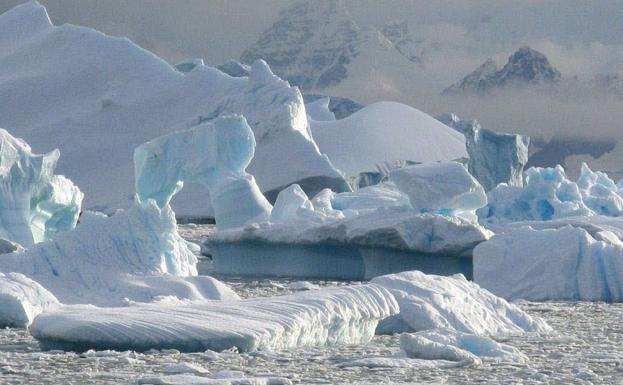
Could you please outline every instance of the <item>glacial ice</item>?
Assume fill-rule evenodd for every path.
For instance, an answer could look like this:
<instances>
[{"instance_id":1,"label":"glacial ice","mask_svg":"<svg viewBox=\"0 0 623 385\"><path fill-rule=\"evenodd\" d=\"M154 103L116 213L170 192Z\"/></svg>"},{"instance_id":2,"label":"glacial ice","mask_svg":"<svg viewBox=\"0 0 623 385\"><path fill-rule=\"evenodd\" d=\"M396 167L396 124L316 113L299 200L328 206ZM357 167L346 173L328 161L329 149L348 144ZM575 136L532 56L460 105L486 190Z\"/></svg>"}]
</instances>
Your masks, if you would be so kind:
<instances>
[{"instance_id":1,"label":"glacial ice","mask_svg":"<svg viewBox=\"0 0 623 385\"><path fill-rule=\"evenodd\" d=\"M436 329L412 334L406 333L402 334L400 338L401 347L406 353L408 357L421 359L436 360L461 361L467 364L480 364L483 360L510 363L526 363L529 359L515 347L497 342L488 337L460 332L450 329Z\"/></svg>"},{"instance_id":2,"label":"glacial ice","mask_svg":"<svg viewBox=\"0 0 623 385\"><path fill-rule=\"evenodd\" d=\"M0 272L18 272L39 283L65 304L80 303L117 306L126 304L130 301L149 302L160 296L174 296L191 299L214 298L237 298L236 294L224 284L210 277L197 275L196 265L197 259L192 250L198 246L187 242L179 236L174 214L170 207L159 208L153 200L137 202L127 210L122 210L110 217L87 212L82 215L80 225L70 232L57 235L53 240L37 244L23 252L3 255L0 259Z\"/></svg>"},{"instance_id":3,"label":"glacial ice","mask_svg":"<svg viewBox=\"0 0 623 385\"><path fill-rule=\"evenodd\" d=\"M222 229L242 226L246 221L266 219L270 213L271 206L259 189L253 176L244 171L253 158L256 143L253 133L245 118L241 116L219 117L211 123L206 123L185 131L176 132L148 141L135 149L134 155L136 190L141 201L155 200L160 208L167 207L174 195L180 191L185 183L201 184L208 188L210 202L214 210L217 227Z\"/></svg>"},{"instance_id":4,"label":"glacial ice","mask_svg":"<svg viewBox=\"0 0 623 385\"><path fill-rule=\"evenodd\" d=\"M398 312L398 307L392 295L379 285L369 284L341 288L317 290L276 297L263 297L233 301L173 302L169 304L138 304L125 308L120 312L118 308L99 308L88 305L68 305L59 310L39 315L31 326L30 331L46 350L61 348L67 350L108 349L145 351L151 349L176 349L182 351L220 351L234 347L243 352L261 349L285 349L304 346L330 345L348 343L362 343L370 340L374 335L378 321Z\"/></svg>"},{"instance_id":5,"label":"glacial ice","mask_svg":"<svg viewBox=\"0 0 623 385\"><path fill-rule=\"evenodd\" d=\"M532 317L518 307L495 295L459 274L445 277L425 274L419 271L409 271L401 273L377 277L370 281L384 287L393 294L400 308L400 313L380 323L377 332L382 334L437 329L448 329L466 333L488 336L500 336L530 332L548 332L552 330L543 320Z\"/></svg>"},{"instance_id":6,"label":"glacial ice","mask_svg":"<svg viewBox=\"0 0 623 385\"><path fill-rule=\"evenodd\" d=\"M602 215L617 217L623 215L623 199L616 184L604 172L593 172L584 164L581 175L576 183L568 179L563 168L559 165L555 168L531 168L526 171L526 182L523 187L509 186L502 184L488 193L489 204L477 212L481 222L489 224L501 224L519 221L549 220L568 217Z\"/></svg>"},{"instance_id":7,"label":"glacial ice","mask_svg":"<svg viewBox=\"0 0 623 385\"><path fill-rule=\"evenodd\" d=\"M398 164L403 164L407 161L421 163L440 161L448 161L467 157L464 139L462 135L426 114L409 106L392 102L380 102L367 106L343 119L332 121L319 121L311 120L310 124L314 139L322 152L327 154L335 166L349 177L355 177L364 172L374 172L387 166L391 169Z\"/></svg>"},{"instance_id":8,"label":"glacial ice","mask_svg":"<svg viewBox=\"0 0 623 385\"><path fill-rule=\"evenodd\" d=\"M60 305L56 297L36 282L27 277L22 274L15 273L0 274L0 328L9 327L16 327L23 328L28 326L37 315L46 310L54 309Z\"/></svg>"},{"instance_id":9,"label":"glacial ice","mask_svg":"<svg viewBox=\"0 0 623 385\"><path fill-rule=\"evenodd\" d=\"M296 181L311 195L328 186L336 191L348 191L349 187L339 172L319 150L311 135L304 103L300 91L274 75L262 61L253 64L248 77L233 78L216 69L191 61L196 66L189 72L180 72L158 57L125 39L110 37L91 29L71 25L53 26L43 6L32 1L0 15L0 101L0 127L9 127L14 135L22 137L35 148L60 148L63 154L56 169L77 184L85 194L84 208L113 214L116 209L131 207L135 191L132 164L133 149L148 140L173 131L190 128L223 115L244 114L255 135L257 142L256 153L248 170L256 179L262 192L277 192ZM205 188L190 185L177 195L172 205L178 216L213 216ZM204 198L207 203L198 205Z\"/></svg>"},{"instance_id":10,"label":"glacial ice","mask_svg":"<svg viewBox=\"0 0 623 385\"><path fill-rule=\"evenodd\" d=\"M483 188L464 166L456 162L443 162L441 163L430 163L406 167L395 170L390 173L390 180L409 197L410 204L416 211L425 212L431 212L450 215L459 215L465 213L475 215L475 211L487 204L487 197Z\"/></svg>"},{"instance_id":11,"label":"glacial ice","mask_svg":"<svg viewBox=\"0 0 623 385\"><path fill-rule=\"evenodd\" d=\"M56 150L44 155L33 154L29 145L21 139L15 138L5 130L0 129L0 237L27 247L34 244L51 238L58 233L72 230L76 225L81 208L83 194L70 180L60 175L54 175L54 171L61 152Z\"/></svg>"},{"instance_id":12,"label":"glacial ice","mask_svg":"<svg viewBox=\"0 0 623 385\"><path fill-rule=\"evenodd\" d=\"M581 300L617 302L623 301L623 244L614 232L599 230L594 237L585 229L568 225L559 228L536 230L524 226L496 235L488 241L477 246L474 251L474 280L480 285L495 294L508 299L524 299L536 301L551 300Z\"/></svg>"},{"instance_id":13,"label":"glacial ice","mask_svg":"<svg viewBox=\"0 0 623 385\"><path fill-rule=\"evenodd\" d=\"M435 118L465 135L467 152L469 156L468 165L469 171L488 192L501 183L505 183L511 186L523 186L523 170L528 161L528 153L530 140L528 136L513 134L497 133L482 127L477 120L470 121L461 119L455 114L443 114Z\"/></svg>"},{"instance_id":14,"label":"glacial ice","mask_svg":"<svg viewBox=\"0 0 623 385\"><path fill-rule=\"evenodd\" d=\"M315 121L335 121L336 119L335 114L329 109L330 97L322 97L314 101L306 103L305 105L309 118Z\"/></svg>"}]
</instances>

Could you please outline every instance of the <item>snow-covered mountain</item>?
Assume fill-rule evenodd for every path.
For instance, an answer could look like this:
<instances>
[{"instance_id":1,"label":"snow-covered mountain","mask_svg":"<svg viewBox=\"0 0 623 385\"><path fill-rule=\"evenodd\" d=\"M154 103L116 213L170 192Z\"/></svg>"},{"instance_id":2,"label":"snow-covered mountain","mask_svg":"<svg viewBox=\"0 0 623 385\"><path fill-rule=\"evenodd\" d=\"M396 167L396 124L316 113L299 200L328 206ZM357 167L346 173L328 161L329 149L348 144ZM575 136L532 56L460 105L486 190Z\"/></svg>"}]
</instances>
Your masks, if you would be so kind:
<instances>
[{"instance_id":1,"label":"snow-covered mountain","mask_svg":"<svg viewBox=\"0 0 623 385\"><path fill-rule=\"evenodd\" d=\"M417 53L405 25L398 23L385 27L382 32L372 27L358 25L340 0L308 1L297 2L281 12L278 20L261 34L258 41L246 49L239 58L242 63L248 64L258 59L264 59L277 75L300 87L305 92L316 92L329 89L335 90L330 94L343 96L364 95L384 89L390 89L404 83L404 79L415 75L420 69L417 64Z\"/></svg>"},{"instance_id":2,"label":"snow-covered mountain","mask_svg":"<svg viewBox=\"0 0 623 385\"><path fill-rule=\"evenodd\" d=\"M52 25L44 7L33 0L0 16L0 127L28 141L37 153L59 148L62 154L57 170L73 180L85 194L85 208L109 212L129 206L135 193L132 160L134 148L148 140L172 131L189 127L229 114L243 114L254 132L257 142L256 154L248 170L255 176L263 192L279 191L290 183L299 182L311 194L325 187L343 190L349 188L340 173L319 150L312 138L301 92L273 74L265 63L258 61L250 68L248 77L233 78L216 69L204 66L200 60L193 60L175 69L158 57L125 39L110 37L91 29L66 24L61 26ZM184 215L207 215L209 206L207 192L189 185L174 202L176 213Z\"/></svg>"},{"instance_id":3,"label":"snow-covered mountain","mask_svg":"<svg viewBox=\"0 0 623 385\"><path fill-rule=\"evenodd\" d=\"M456 94L465 93L486 94L498 89L509 87L519 87L549 85L557 83L561 80L561 75L559 71L551 65L546 56L539 52L528 47L521 47L509 57L508 61L500 70L493 60L489 59L471 73L458 82L445 89L443 94Z\"/></svg>"}]
</instances>

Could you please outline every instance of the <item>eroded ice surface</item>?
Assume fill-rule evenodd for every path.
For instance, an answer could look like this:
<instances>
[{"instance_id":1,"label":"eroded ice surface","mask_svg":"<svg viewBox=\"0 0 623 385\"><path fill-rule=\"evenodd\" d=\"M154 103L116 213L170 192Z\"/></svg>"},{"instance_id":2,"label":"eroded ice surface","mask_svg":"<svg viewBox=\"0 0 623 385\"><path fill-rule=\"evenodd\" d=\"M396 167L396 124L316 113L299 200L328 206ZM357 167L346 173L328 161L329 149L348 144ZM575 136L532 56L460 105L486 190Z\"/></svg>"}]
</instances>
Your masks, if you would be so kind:
<instances>
[{"instance_id":1,"label":"eroded ice surface","mask_svg":"<svg viewBox=\"0 0 623 385\"><path fill-rule=\"evenodd\" d=\"M108 349L145 351L151 349L175 349L186 351L222 350L236 348L240 351L252 351L263 348L280 349L308 346L361 343L369 341L374 335L378 321L398 312L398 307L392 295L382 287L372 284L302 292L285 296L234 301L208 301L185 303L174 303L141 304L125 308L121 312L116 308L101 308L77 305L65 307L61 310L40 315L31 326L31 332L46 349L61 348L67 350Z\"/></svg>"},{"instance_id":2,"label":"eroded ice surface","mask_svg":"<svg viewBox=\"0 0 623 385\"><path fill-rule=\"evenodd\" d=\"M387 288L394 296L400 307L400 314L380 323L378 331L382 333L390 333L406 331L419 331L442 328L479 335L494 336L530 332L548 332L552 329L540 319L532 317L516 306L482 288L461 275L447 277L423 274L417 270L373 278L372 282Z\"/></svg>"},{"instance_id":3,"label":"eroded ice surface","mask_svg":"<svg viewBox=\"0 0 623 385\"><path fill-rule=\"evenodd\" d=\"M248 221L266 219L270 213L271 206L259 189L253 176L244 171L253 158L256 143L254 135L245 118L241 116L219 117L211 123L206 123L185 131L176 132L148 141L135 149L134 160L137 195L143 202L153 198L161 208L168 206L173 196L181 190L185 183L194 183L206 186L209 191L209 200L213 208L218 228L223 229L241 226ZM208 196L202 201L207 204Z\"/></svg>"},{"instance_id":4,"label":"eroded ice surface","mask_svg":"<svg viewBox=\"0 0 623 385\"><path fill-rule=\"evenodd\" d=\"M55 150L43 155L33 154L29 145L22 140L14 137L6 130L0 129L0 237L27 246L52 238L55 234L72 230L76 225L81 208L83 194L70 180L61 175L53 175L61 152Z\"/></svg>"}]
</instances>

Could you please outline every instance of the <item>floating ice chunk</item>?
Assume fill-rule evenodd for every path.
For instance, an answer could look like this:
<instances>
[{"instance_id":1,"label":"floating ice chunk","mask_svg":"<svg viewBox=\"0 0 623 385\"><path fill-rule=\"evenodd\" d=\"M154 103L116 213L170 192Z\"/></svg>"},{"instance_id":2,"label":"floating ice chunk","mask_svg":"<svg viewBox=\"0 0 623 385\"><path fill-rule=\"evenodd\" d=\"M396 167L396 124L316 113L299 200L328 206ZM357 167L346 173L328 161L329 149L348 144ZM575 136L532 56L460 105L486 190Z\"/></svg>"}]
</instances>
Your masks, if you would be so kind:
<instances>
[{"instance_id":1,"label":"floating ice chunk","mask_svg":"<svg viewBox=\"0 0 623 385\"><path fill-rule=\"evenodd\" d=\"M210 374L209 370L197 365L190 363L183 362L176 364L170 364L165 366L162 370L163 373L168 374L186 374L190 373L191 374L201 375Z\"/></svg>"},{"instance_id":2,"label":"floating ice chunk","mask_svg":"<svg viewBox=\"0 0 623 385\"><path fill-rule=\"evenodd\" d=\"M316 121L332 121L336 120L334 113L329 109L330 97L322 97L314 101L305 104L308 116L313 120Z\"/></svg>"},{"instance_id":3,"label":"floating ice chunk","mask_svg":"<svg viewBox=\"0 0 623 385\"><path fill-rule=\"evenodd\" d=\"M480 364L482 360L512 363L526 363L529 359L516 348L509 345L499 343L487 337L464 333L449 329L436 329L413 334L403 333L400 338L401 347L409 357L422 359L458 361L474 364Z\"/></svg>"},{"instance_id":4,"label":"floating ice chunk","mask_svg":"<svg viewBox=\"0 0 623 385\"><path fill-rule=\"evenodd\" d=\"M407 331L420 331L443 328L472 334L493 336L533 332L547 332L552 330L544 321L532 317L516 306L496 296L460 275L445 277L425 274L416 270L374 278L372 282L387 288L394 296L400 307L400 314L379 324L379 333L389 333Z\"/></svg>"},{"instance_id":5,"label":"floating ice chunk","mask_svg":"<svg viewBox=\"0 0 623 385\"><path fill-rule=\"evenodd\" d=\"M496 235L490 240L479 245L474 251L474 278L478 284L496 294L508 299L524 299L537 301L548 300L597 300L623 302L623 248L620 241L612 243L602 236L602 241L595 240L586 230L570 226L554 229L534 230L530 228L521 228Z\"/></svg>"},{"instance_id":6,"label":"floating ice chunk","mask_svg":"<svg viewBox=\"0 0 623 385\"><path fill-rule=\"evenodd\" d=\"M468 172L464 166L456 162L447 162L443 163L431 163L411 166L391 171L390 178L400 190L407 194L412 207L420 212L434 212L450 214L468 212L473 212L487 204L487 197L481 185Z\"/></svg>"},{"instance_id":7,"label":"floating ice chunk","mask_svg":"<svg viewBox=\"0 0 623 385\"><path fill-rule=\"evenodd\" d=\"M209 194L218 228L226 228L237 227L252 219L259 220L266 219L270 213L271 206L259 189L253 177L245 171L254 155L255 143L254 135L245 118L240 116L230 116L216 119L211 123L204 124L188 130L173 133L148 141L135 149L134 157L137 194L142 201L154 199L161 209L170 204L171 198L183 187L185 182L205 185L209 190Z\"/></svg>"},{"instance_id":8,"label":"floating ice chunk","mask_svg":"<svg viewBox=\"0 0 623 385\"><path fill-rule=\"evenodd\" d=\"M10 273L6 274L0 273L0 328L9 327L27 327L37 315L46 310L59 306L58 300L48 291L36 282L21 274L17 273Z\"/></svg>"},{"instance_id":9,"label":"floating ice chunk","mask_svg":"<svg viewBox=\"0 0 623 385\"><path fill-rule=\"evenodd\" d=\"M278 196L269 218L270 222L281 222L305 220L321 220L325 215L319 212L316 212L312 203L297 183L281 191Z\"/></svg>"},{"instance_id":10,"label":"floating ice chunk","mask_svg":"<svg viewBox=\"0 0 623 385\"><path fill-rule=\"evenodd\" d=\"M513 134L499 133L483 128L477 120L463 120L455 114L444 114L436 117L436 119L464 134L466 141L466 146L469 157L468 166L469 171L488 192L502 182L510 186L523 186L523 170L528 160L528 152L530 140L528 136Z\"/></svg>"},{"instance_id":11,"label":"floating ice chunk","mask_svg":"<svg viewBox=\"0 0 623 385\"><path fill-rule=\"evenodd\" d=\"M52 238L57 233L72 230L75 226L80 212L83 195L77 187L69 180L62 176L53 175L60 153L57 149L45 155L33 154L27 143L10 135L7 131L0 129L0 237L27 246Z\"/></svg>"},{"instance_id":12,"label":"floating ice chunk","mask_svg":"<svg viewBox=\"0 0 623 385\"><path fill-rule=\"evenodd\" d=\"M285 296L256 298L237 301L205 301L177 304L143 304L124 308L122 312L115 308L101 308L79 305L66 306L57 311L41 314L31 326L31 334L37 338L45 349L60 348L70 350L105 349L145 351L151 349L177 349L181 351L220 351L234 347L241 351L251 351L263 348L284 349L302 346L330 345L367 342L373 337L378 321L399 312L394 298L388 291L377 285L369 284L342 288L307 291Z\"/></svg>"},{"instance_id":13,"label":"floating ice chunk","mask_svg":"<svg viewBox=\"0 0 623 385\"><path fill-rule=\"evenodd\" d=\"M196 266L197 258L192 250L198 247L183 240L178 233L174 214L170 207L159 208L153 200L142 203L138 202L128 210L121 211L110 217L87 213L82 216L81 223L74 231L58 235L53 240L35 245L24 252L3 255L0 259L0 272L19 272L38 282L51 292L63 303L87 303L105 305L123 305L127 300L143 302L148 302L159 296L173 295L183 298L195 299L212 298L238 298L227 286L209 277L186 277L197 274Z\"/></svg>"}]
</instances>

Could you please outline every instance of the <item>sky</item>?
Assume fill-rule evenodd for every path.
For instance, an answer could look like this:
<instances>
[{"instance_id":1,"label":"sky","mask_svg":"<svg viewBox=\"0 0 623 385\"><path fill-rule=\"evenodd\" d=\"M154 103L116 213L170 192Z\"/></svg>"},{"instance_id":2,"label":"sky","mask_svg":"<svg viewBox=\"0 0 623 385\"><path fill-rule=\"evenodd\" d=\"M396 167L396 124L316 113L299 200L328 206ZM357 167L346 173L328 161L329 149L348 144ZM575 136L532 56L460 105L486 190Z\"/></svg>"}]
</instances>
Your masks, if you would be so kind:
<instances>
[{"instance_id":1,"label":"sky","mask_svg":"<svg viewBox=\"0 0 623 385\"><path fill-rule=\"evenodd\" d=\"M598 126L597 131L610 135L618 134L621 129L617 124L623 117L619 101L564 102L512 95L507 98L486 102L470 99L450 101L439 99L439 91L464 76L491 56L501 66L513 51L523 45L528 45L545 53L556 68L566 77L589 78L597 74L623 73L623 0L526 0L518 1L496 0L342 0L357 24L380 28L383 24L396 19L407 20L413 34L429 42L430 46L439 48L427 64L438 84L436 89L426 89L410 99L396 95L396 99L433 113L452 110L471 118L478 118L485 125L528 133L532 135L547 132L547 137L560 130L575 134L585 132L589 121ZM127 37L173 64L186 58L201 57L210 65L216 65L239 56L244 49L255 42L261 32L277 20L279 11L293 2L282 0L39 0L46 7L54 24L69 23L91 27L111 35ZM0 0L0 13L24 1Z\"/></svg>"}]
</instances>

